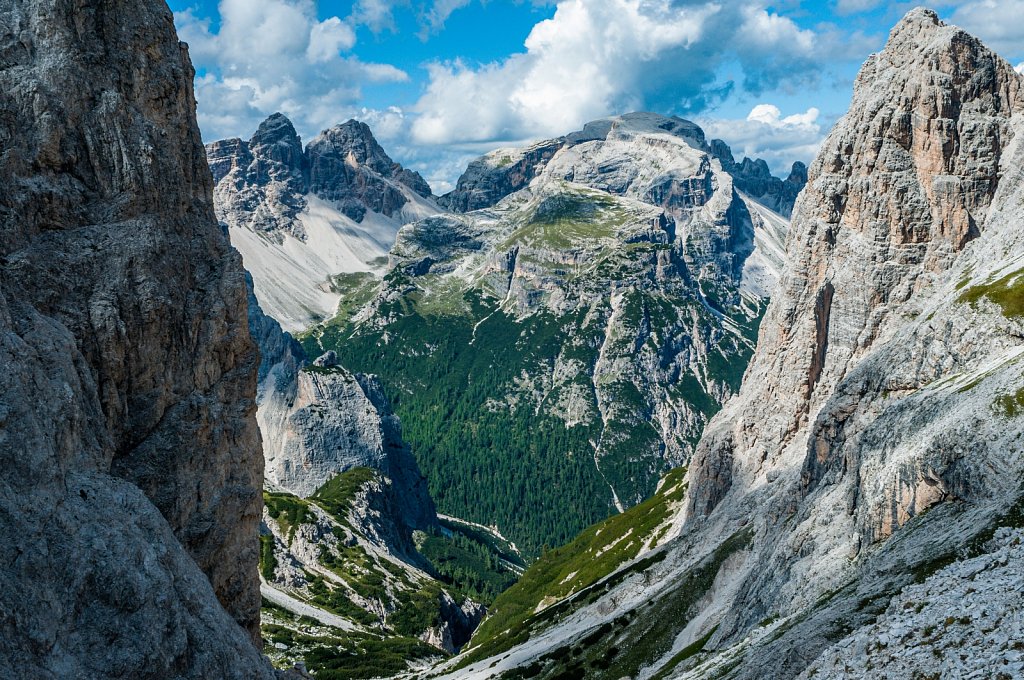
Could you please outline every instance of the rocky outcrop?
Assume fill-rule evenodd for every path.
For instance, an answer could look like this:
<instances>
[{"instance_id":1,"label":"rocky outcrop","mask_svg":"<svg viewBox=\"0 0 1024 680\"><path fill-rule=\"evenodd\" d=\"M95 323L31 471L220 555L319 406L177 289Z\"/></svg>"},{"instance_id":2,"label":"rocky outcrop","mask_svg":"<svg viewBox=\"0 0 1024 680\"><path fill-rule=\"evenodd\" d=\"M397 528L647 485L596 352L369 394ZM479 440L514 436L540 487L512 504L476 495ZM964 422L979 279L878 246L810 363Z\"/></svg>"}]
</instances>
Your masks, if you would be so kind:
<instances>
[{"instance_id":1,"label":"rocky outcrop","mask_svg":"<svg viewBox=\"0 0 1024 680\"><path fill-rule=\"evenodd\" d=\"M526 187L550 159L564 144L563 138L540 142L525 148L498 149L473 161L457 182L456 189L437 200L439 204L455 212L467 212L493 206L502 198Z\"/></svg>"},{"instance_id":2,"label":"rocky outcrop","mask_svg":"<svg viewBox=\"0 0 1024 680\"><path fill-rule=\"evenodd\" d=\"M955 562L941 570L921 584L908 587L892 600L876 622L835 644L819 657L800 677L828 680L876 675L892 677L934 676L943 677L984 677L992 672L997 677L1012 678L1024 675L1024 655L1020 649L1024 631L1024 600L1021 596L1021 585L1024 581L1024 531L1000 528L981 556Z\"/></svg>"},{"instance_id":3,"label":"rocky outcrop","mask_svg":"<svg viewBox=\"0 0 1024 680\"><path fill-rule=\"evenodd\" d=\"M616 662L614 678L640 669L678 678L849 677L865 672L935 672L976 678L991 672L990 659L1010 668L1020 657L999 635L978 655L947 648L966 630L989 636L994 619L1011 625L1011 574L987 556L991 536L1006 538L1006 527L1019 527L1023 462L1020 379L1024 312L1020 305L1024 236L1021 232L1024 154L1024 82L1011 66L962 30L942 24L933 12L917 8L896 25L884 50L867 61L857 80L850 109L825 141L795 207L787 248L788 266L768 308L742 389L709 424L690 464L688 503L676 523L677 539L663 552L625 570L593 606L582 605L543 635L558 642L519 653L520 665L558 648L565 639L665 606L681 613L677 625L660 628L660 645L644 617L600 638L605 650L645 632L646 658ZM993 602L974 625L958 619L973 602ZM938 594L944 584L961 592L956 610ZM967 570L979 575L975 593L958 581ZM680 610L679 588L700 595ZM929 644L927 661L916 656L918 639ZM932 586L911 586L938 571ZM929 591L936 599L905 604Z\"/></svg>"},{"instance_id":4,"label":"rocky outcrop","mask_svg":"<svg viewBox=\"0 0 1024 680\"><path fill-rule=\"evenodd\" d=\"M737 188L741 191L785 217L790 217L797 197L808 181L807 165L799 161L793 163L790 173L785 180L773 176L766 162L760 158L755 160L745 157L740 163L736 161L729 146L723 140L715 139L710 142L711 153L722 162L723 169L731 175Z\"/></svg>"},{"instance_id":5,"label":"rocky outcrop","mask_svg":"<svg viewBox=\"0 0 1024 680\"><path fill-rule=\"evenodd\" d=\"M857 79L851 109L830 134L810 171L811 181L796 205L789 243L790 269L782 280L762 326L757 352L740 394L709 427L691 468L690 526L756 513L769 517L760 530L758 563L718 632L720 646L746 635L758 614L804 615L807 620L750 655L738 677L753 677L769 667L781 677L799 672L826 643L822 637L807 638L809 626L857 628L864 620L858 601L884 602L911 576L910 571L965 546L973 535L991 525L1019 493L1020 465L1013 460L1021 425L1013 419L989 416L1002 394L1012 393L1020 344L1019 319L995 306L970 305L966 292L1018 269L1015 261L1024 251L1020 237L1020 116L1024 111L1022 80L1009 65L963 31L940 23L933 12L915 9L893 31L886 49L868 60ZM851 588L827 607L815 609L814 598L844 586Z\"/></svg>"},{"instance_id":6,"label":"rocky outcrop","mask_svg":"<svg viewBox=\"0 0 1024 680\"><path fill-rule=\"evenodd\" d=\"M232 226L242 225L280 243L286 233L303 240L306 236L297 216L305 209L309 170L299 137L290 121L281 114L275 114L261 124L249 143L236 138L207 145L207 157L214 180L216 204L219 218Z\"/></svg>"},{"instance_id":7,"label":"rocky outcrop","mask_svg":"<svg viewBox=\"0 0 1024 680\"><path fill-rule=\"evenodd\" d=\"M694 123L675 117L666 117L648 113L630 113L619 117L591 121L581 130L562 137L543 141L524 148L504 148L493 151L473 161L459 179L454 190L438 199L439 204L455 212L466 212L494 206L504 197L527 187L542 171L554 155L564 148L614 137L617 130L640 126L688 139L693 147L710 153L712 157L719 159L725 172L730 173L737 188L784 217L789 217L796 197L807 181L807 167L799 161L794 163L790 175L784 180L772 176L765 161L746 158L740 163L736 162L728 145L722 140L713 140L708 144L702 129ZM651 187L654 193L663 193L670 185L666 187ZM679 195L692 195L689 190Z\"/></svg>"},{"instance_id":8,"label":"rocky outcrop","mask_svg":"<svg viewBox=\"0 0 1024 680\"><path fill-rule=\"evenodd\" d=\"M468 600L464 601L460 606L446 591L440 599L439 623L426 631L421 637L423 641L432 646L445 651L450 654L455 654L467 643L486 613L486 608L479 604Z\"/></svg>"},{"instance_id":9,"label":"rocky outcrop","mask_svg":"<svg viewBox=\"0 0 1024 680\"><path fill-rule=\"evenodd\" d=\"M342 292L336 279L339 274L380 270L399 226L408 221L439 212L426 181L419 175L390 160L364 123L352 120L324 131L304 148L291 122L279 112L263 122L250 140L231 139L210 143L205 150L215 181L214 198L218 218L227 225L233 245L241 252L246 266L254 278L256 296L264 310L289 330L297 330L334 313Z\"/></svg>"},{"instance_id":10,"label":"rocky outcrop","mask_svg":"<svg viewBox=\"0 0 1024 680\"><path fill-rule=\"evenodd\" d=\"M383 472L396 487L393 491L398 516L414 528L426 528L437 523L425 481L402 438L397 417L392 413L376 377L352 374L332 360L322 357L297 372L294 386L279 392L276 385L265 385L261 395L259 419L266 444L266 477L269 488L286 490L301 497L309 496L336 475L356 467L368 467Z\"/></svg>"},{"instance_id":11,"label":"rocky outcrop","mask_svg":"<svg viewBox=\"0 0 1024 680\"><path fill-rule=\"evenodd\" d=\"M263 441L267 487L306 498L336 476L354 468L366 467L380 472L388 482L391 522L411 530L437 527L437 517L424 479L401 435L401 428L375 376L351 373L339 364L336 353L330 350L310 362L299 344L263 311L250 291L249 306L249 326L260 347L263 360L260 366L257 417Z\"/></svg>"},{"instance_id":12,"label":"rocky outcrop","mask_svg":"<svg viewBox=\"0 0 1024 680\"><path fill-rule=\"evenodd\" d=\"M366 124L354 119L323 132L310 143L306 151L309 167L309 191L324 199L338 203L343 213L360 223L368 210L390 217L399 211L409 200L395 183L411 189L421 197L428 198L432 196L429 186L418 173L406 169L391 160L377 142Z\"/></svg>"},{"instance_id":13,"label":"rocky outcrop","mask_svg":"<svg viewBox=\"0 0 1024 680\"><path fill-rule=\"evenodd\" d=\"M6 0L0 3L0 110L3 229L0 233L0 455L5 475L0 497L3 589L0 593L0 666L21 677L200 678L272 678L274 672L257 651L259 594L256 570L262 458L253 410L258 356L246 325L246 294L241 263L216 224L211 197L212 186L195 118L191 67L185 47L176 40L171 13L163 2L108 0L100 3Z\"/></svg>"},{"instance_id":14,"label":"rocky outcrop","mask_svg":"<svg viewBox=\"0 0 1024 680\"><path fill-rule=\"evenodd\" d=\"M1019 76L975 39L954 28L938 25L934 15L915 11L894 30L886 50L870 59L859 75L851 109L831 133L812 169L812 179L795 213L796 230L789 245L791 263L763 325L757 355L742 399L738 399L705 441L710 448L721 435L734 438L733 449L765 452L769 466L797 438L809 428L826 401L834 401L841 384L871 351L907 325L907 315L919 313L925 294L946 281L968 242L979 236L1006 164L1005 152L1014 133L1010 121L1024 103ZM960 362L950 357L948 367L913 368L923 372L900 389L927 384ZM768 427L748 427L747 422L769 423ZM710 488L702 478L694 488ZM753 467L765 467L757 455ZM760 404L748 411L742 404ZM973 73L966 81L958 74Z\"/></svg>"}]
</instances>

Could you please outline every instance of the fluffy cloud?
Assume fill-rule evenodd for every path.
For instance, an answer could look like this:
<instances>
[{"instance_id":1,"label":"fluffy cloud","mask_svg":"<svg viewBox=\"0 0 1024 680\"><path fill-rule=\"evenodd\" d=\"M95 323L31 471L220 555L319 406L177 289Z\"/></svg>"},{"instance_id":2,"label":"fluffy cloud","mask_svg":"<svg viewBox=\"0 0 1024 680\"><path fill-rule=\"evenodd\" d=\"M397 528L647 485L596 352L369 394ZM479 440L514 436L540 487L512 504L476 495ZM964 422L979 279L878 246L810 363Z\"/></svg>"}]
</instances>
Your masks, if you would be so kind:
<instances>
[{"instance_id":1,"label":"fluffy cloud","mask_svg":"<svg viewBox=\"0 0 1024 680\"><path fill-rule=\"evenodd\" d=\"M1024 62L1022 62L1015 67L1015 70L1022 75L1024 75Z\"/></svg>"},{"instance_id":2,"label":"fluffy cloud","mask_svg":"<svg viewBox=\"0 0 1024 680\"><path fill-rule=\"evenodd\" d=\"M219 3L220 25L216 33L211 27L211 22L188 11L176 14L175 19L181 39L189 43L193 59L205 71L196 81L200 125L207 140L250 132L268 114L278 110L289 116L306 135L338 122L339 112L354 109L361 99L360 85L369 82L392 82L408 79L405 73L389 65L365 63L347 53L355 46L356 37L350 25L337 17L319 21L314 0L223 0Z\"/></svg>"},{"instance_id":3,"label":"fluffy cloud","mask_svg":"<svg viewBox=\"0 0 1024 680\"><path fill-rule=\"evenodd\" d=\"M817 78L817 46L814 34L754 3L676 2L672 0L560 0L552 18L536 24L525 42L525 51L499 62L473 67L459 61L430 64L427 90L414 107L413 140L426 144L519 139L560 134L594 118L613 112L643 108L684 112L702 110L730 93L733 82L718 78L720 68L733 63L741 68L744 88L753 93L810 82Z\"/></svg>"},{"instance_id":4,"label":"fluffy cloud","mask_svg":"<svg viewBox=\"0 0 1024 680\"><path fill-rule=\"evenodd\" d=\"M820 111L813 107L804 112L783 117L779 108L771 104L759 104L751 110L746 119L740 120L703 119L699 121L709 138L721 138L729 144L737 161L744 156L752 158L764 158L775 175L786 177L794 160L810 163L817 152L823 138L822 126L818 123Z\"/></svg>"},{"instance_id":5,"label":"fluffy cloud","mask_svg":"<svg viewBox=\"0 0 1024 680\"><path fill-rule=\"evenodd\" d=\"M397 4L407 4L403 2L397 2L393 0L359 0L354 4L351 17L354 23L365 25L376 33L386 29L394 30L394 11Z\"/></svg>"},{"instance_id":6,"label":"fluffy cloud","mask_svg":"<svg viewBox=\"0 0 1024 680\"><path fill-rule=\"evenodd\" d=\"M976 0L958 3L948 20L982 39L990 47L1006 57L1020 57L1024 52L1024 0Z\"/></svg>"}]
</instances>

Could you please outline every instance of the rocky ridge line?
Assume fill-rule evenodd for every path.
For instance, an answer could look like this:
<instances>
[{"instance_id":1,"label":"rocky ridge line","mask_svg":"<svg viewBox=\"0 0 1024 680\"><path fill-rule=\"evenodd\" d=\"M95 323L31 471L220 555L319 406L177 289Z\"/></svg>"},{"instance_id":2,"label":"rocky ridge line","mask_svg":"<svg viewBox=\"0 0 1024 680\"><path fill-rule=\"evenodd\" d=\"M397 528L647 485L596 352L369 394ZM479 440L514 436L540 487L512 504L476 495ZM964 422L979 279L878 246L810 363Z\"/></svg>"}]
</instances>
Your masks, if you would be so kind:
<instances>
[{"instance_id":1,"label":"rocky ridge line","mask_svg":"<svg viewBox=\"0 0 1024 680\"><path fill-rule=\"evenodd\" d=\"M256 295L264 311L293 332L332 315L346 290L345 274L378 272L400 226L406 222L440 212L423 177L391 160L377 142L366 124L353 119L325 130L304 147L290 120L278 112L264 121L250 140L230 139L211 143L205 148L214 178L214 197L217 216L227 227L233 244L242 254L245 265L253 276Z\"/></svg>"},{"instance_id":2,"label":"rocky ridge line","mask_svg":"<svg viewBox=\"0 0 1024 680\"><path fill-rule=\"evenodd\" d=\"M582 130L560 137L535 143L524 148L504 148L493 151L473 161L457 182L456 188L438 199L439 204L455 212L464 213L494 206L504 197L527 187L542 171L559 150L606 137L618 124L611 118L588 123ZM634 113L625 117L659 119L657 123L664 132L689 138L695 147L705 151L721 161L724 170L732 176L737 188L785 217L789 217L796 197L807 181L807 168L802 162L796 162L786 180L773 177L764 160L744 158L739 164L734 160L731 150L723 140L706 141L703 130L693 123L676 117L666 118L654 114Z\"/></svg>"}]
</instances>

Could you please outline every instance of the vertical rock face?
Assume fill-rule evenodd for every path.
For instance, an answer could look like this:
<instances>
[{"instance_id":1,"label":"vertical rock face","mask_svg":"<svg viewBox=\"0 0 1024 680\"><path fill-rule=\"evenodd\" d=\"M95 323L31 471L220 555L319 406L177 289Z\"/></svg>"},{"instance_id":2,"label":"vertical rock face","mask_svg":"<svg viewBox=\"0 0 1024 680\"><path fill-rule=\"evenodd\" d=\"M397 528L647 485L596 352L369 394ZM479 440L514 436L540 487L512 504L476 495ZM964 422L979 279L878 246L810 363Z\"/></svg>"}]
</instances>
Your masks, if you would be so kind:
<instances>
[{"instance_id":1,"label":"vertical rock face","mask_svg":"<svg viewBox=\"0 0 1024 680\"><path fill-rule=\"evenodd\" d=\"M99 3L7 0L0 1L0 137L3 141L0 254L0 463L5 471L0 497L3 589L0 598L0 664L27 677L273 677L257 650L259 597L256 571L262 459L254 413L257 354L246 324L246 296L241 263L218 227L213 212L210 176L195 120L191 65L164 2L109 0Z\"/></svg>"},{"instance_id":2,"label":"vertical rock face","mask_svg":"<svg viewBox=\"0 0 1024 680\"><path fill-rule=\"evenodd\" d=\"M830 134L811 170L812 180L798 204L788 247L791 261L763 324L756 356L745 383L744 393L704 442L710 450L724 437L733 439L732 448L750 452L751 466L771 465L832 396L840 383L872 348L892 337L921 303L908 307L917 294L941 281L969 241L978 237L999 184L1004 149L1012 137L1011 117L1024 108L1020 78L1009 65L961 30L939 24L933 13L913 12L895 28L885 50L869 59L858 77L851 109ZM695 478L693 501L718 493L716 481Z\"/></svg>"},{"instance_id":3,"label":"vertical rock face","mask_svg":"<svg viewBox=\"0 0 1024 680\"><path fill-rule=\"evenodd\" d=\"M267 483L270 488L284 490L303 498L309 496L338 474L357 467L366 467L379 471L389 479L394 487L394 504L402 521L410 527L424 529L436 525L436 517L425 481L402 438L398 418L393 414L376 377L351 373L340 366L330 352L287 378L283 367L261 385L259 419L266 444Z\"/></svg>"},{"instance_id":4,"label":"vertical rock face","mask_svg":"<svg viewBox=\"0 0 1024 680\"><path fill-rule=\"evenodd\" d=\"M301 142L290 121L281 114L275 114L262 123L249 142L235 139L212 143L207 148L208 159L215 183L218 215L245 215L245 224L254 231L278 242L287 234L304 239L305 234L296 218L306 206L305 196L308 172L308 164L303 154Z\"/></svg>"},{"instance_id":5,"label":"vertical rock face","mask_svg":"<svg viewBox=\"0 0 1024 680\"><path fill-rule=\"evenodd\" d=\"M369 468L380 473L388 484L387 494L393 516L386 520L409 529L429 529L437 526L437 516L424 478L402 437L399 419L394 414L376 376L351 373L338 363L335 352L329 351L310 362L299 344L272 319L263 313L252 293L250 281L249 326L260 347L262 359L259 370L258 407L257 418L262 436L266 467L266 486L272 490L290 493L302 498L308 497L337 475L356 468Z\"/></svg>"},{"instance_id":6,"label":"vertical rock face","mask_svg":"<svg viewBox=\"0 0 1024 680\"><path fill-rule=\"evenodd\" d=\"M391 182L400 183L425 198L431 197L431 189L419 174L404 168L391 160L377 142L366 124L353 119L323 132L310 143L307 152L310 169L310 191L324 199L338 202L347 216L360 222L368 210L390 217L400 210L408 201L407 196Z\"/></svg>"},{"instance_id":7,"label":"vertical rock face","mask_svg":"<svg viewBox=\"0 0 1024 680\"><path fill-rule=\"evenodd\" d=\"M691 465L687 523L690 539L755 519L750 571L713 639L724 648L739 641L765 616L791 617L778 633L748 654L736 677L790 676L805 668L825 645L870 620L895 592L939 561L970 553L970 540L995 526L1020 495L1022 423L1017 416L1022 330L1018 300L1022 237L1021 184L1024 83L1011 66L960 29L942 24L931 11L913 10L893 30L885 50L868 60L858 77L850 111L832 131L811 168L809 184L796 204L788 245L789 267L773 297L741 392L709 426Z\"/></svg>"},{"instance_id":8,"label":"vertical rock face","mask_svg":"<svg viewBox=\"0 0 1024 680\"><path fill-rule=\"evenodd\" d=\"M321 132L305 149L289 119L276 113L263 122L249 142L233 139L210 143L206 149L215 184L214 195L217 217L228 226L232 242L240 252L255 281L255 293L263 309L289 330L298 330L334 313L345 286L344 274L379 271L402 223L441 212L432 197L430 188L420 175L397 164L380 147L366 124L353 120Z\"/></svg>"}]
</instances>

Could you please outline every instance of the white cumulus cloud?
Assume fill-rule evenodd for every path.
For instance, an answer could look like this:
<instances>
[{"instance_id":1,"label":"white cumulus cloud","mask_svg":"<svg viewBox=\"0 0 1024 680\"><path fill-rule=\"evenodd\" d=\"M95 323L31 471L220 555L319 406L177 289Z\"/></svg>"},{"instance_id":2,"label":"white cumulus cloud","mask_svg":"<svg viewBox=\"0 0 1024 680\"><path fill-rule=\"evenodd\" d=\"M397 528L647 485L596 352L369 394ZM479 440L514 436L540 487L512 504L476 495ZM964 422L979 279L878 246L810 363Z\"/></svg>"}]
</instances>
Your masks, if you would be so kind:
<instances>
[{"instance_id":1,"label":"white cumulus cloud","mask_svg":"<svg viewBox=\"0 0 1024 680\"><path fill-rule=\"evenodd\" d=\"M1015 67L1016 72L1022 74L1020 75L1024 75L1024 62L1022 62Z\"/></svg>"},{"instance_id":2,"label":"white cumulus cloud","mask_svg":"<svg viewBox=\"0 0 1024 680\"><path fill-rule=\"evenodd\" d=\"M815 34L755 3L677 2L670 0L560 0L552 18L535 24L524 45L525 51L493 63L473 67L460 61L430 64L428 89L416 104L413 137L418 143L435 144L532 138L565 133L591 119L632 109L649 108L665 111L699 111L728 94L733 84L717 79L717 70L727 61L741 65L744 87L752 93L817 78L817 48Z\"/></svg>"},{"instance_id":3,"label":"white cumulus cloud","mask_svg":"<svg viewBox=\"0 0 1024 680\"><path fill-rule=\"evenodd\" d=\"M819 119L820 113L817 108L809 108L806 112L792 114L784 117L777 106L765 103L756 105L743 120L703 119L699 121L709 138L719 138L729 144L737 161L745 157L764 159L775 174L783 177L787 176L793 161L801 161L809 164L819 149L824 134Z\"/></svg>"},{"instance_id":4,"label":"white cumulus cloud","mask_svg":"<svg viewBox=\"0 0 1024 680\"><path fill-rule=\"evenodd\" d=\"M355 34L351 27L336 17L332 17L322 22L318 22L312 27L306 52L307 59L314 63L322 63L327 62L339 56L342 52L350 50L355 45Z\"/></svg>"},{"instance_id":5,"label":"white cumulus cloud","mask_svg":"<svg viewBox=\"0 0 1024 680\"><path fill-rule=\"evenodd\" d=\"M189 43L193 61L206 71L195 80L200 125L207 140L243 134L254 129L263 118L276 111L286 113L305 137L338 122L342 112L356 109L361 98L360 85L369 82L387 82L407 80L407 74L391 65L365 63L349 53L357 41L352 26L337 17L318 20L316 3L312 0L221 0L218 6L220 21L219 29L214 31L209 20L189 11L175 13L175 20L181 39Z\"/></svg>"}]
</instances>

